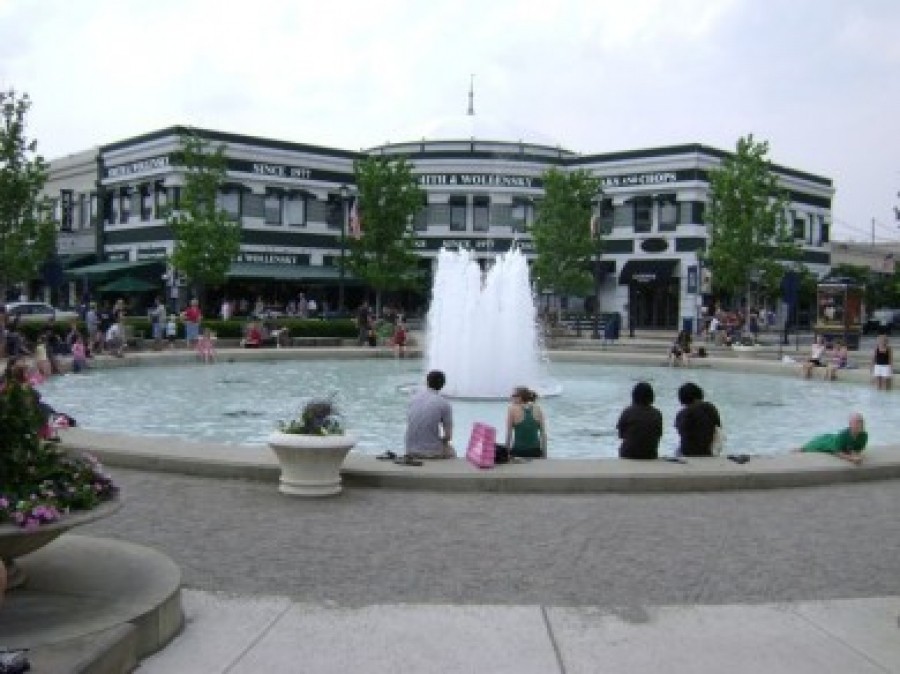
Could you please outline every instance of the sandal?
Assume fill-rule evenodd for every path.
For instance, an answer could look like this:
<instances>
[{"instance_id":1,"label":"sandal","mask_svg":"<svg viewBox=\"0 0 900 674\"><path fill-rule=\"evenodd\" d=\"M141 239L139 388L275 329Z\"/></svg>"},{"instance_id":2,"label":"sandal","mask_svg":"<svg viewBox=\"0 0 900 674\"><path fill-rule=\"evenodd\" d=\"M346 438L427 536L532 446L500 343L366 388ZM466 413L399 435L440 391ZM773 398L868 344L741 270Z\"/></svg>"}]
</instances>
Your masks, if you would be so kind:
<instances>
[{"instance_id":1,"label":"sandal","mask_svg":"<svg viewBox=\"0 0 900 674\"><path fill-rule=\"evenodd\" d=\"M389 450L375 457L378 460L390 460L392 461L397 459L399 457L392 451Z\"/></svg>"},{"instance_id":2,"label":"sandal","mask_svg":"<svg viewBox=\"0 0 900 674\"><path fill-rule=\"evenodd\" d=\"M411 466L422 466L424 465L423 461L409 456L404 456L397 459L392 462L398 465Z\"/></svg>"}]
</instances>

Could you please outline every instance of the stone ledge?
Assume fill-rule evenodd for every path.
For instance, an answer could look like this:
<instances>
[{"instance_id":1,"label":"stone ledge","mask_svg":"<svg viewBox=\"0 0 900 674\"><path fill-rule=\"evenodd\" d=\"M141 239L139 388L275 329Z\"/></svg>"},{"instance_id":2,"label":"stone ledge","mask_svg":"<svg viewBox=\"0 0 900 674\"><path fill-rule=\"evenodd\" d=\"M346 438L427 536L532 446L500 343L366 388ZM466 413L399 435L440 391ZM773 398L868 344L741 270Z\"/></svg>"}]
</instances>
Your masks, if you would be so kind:
<instances>
[{"instance_id":1,"label":"stone ledge","mask_svg":"<svg viewBox=\"0 0 900 674\"><path fill-rule=\"evenodd\" d=\"M402 466L352 451L343 464L342 475L346 487L358 487L469 492L477 491L539 493L719 491L814 486L871 480L900 478L900 446L883 446L867 449L864 463L857 467L829 455L789 453L752 457L748 463L739 465L723 457L687 459L685 464L656 461L643 462L615 459L552 459L519 464L508 464L480 471L463 459L425 462L421 467ZM219 478L261 480L277 484L279 469L273 453L266 447L193 442L171 438L152 438L93 432L75 428L63 432L63 447L93 452L106 466Z\"/></svg>"}]
</instances>

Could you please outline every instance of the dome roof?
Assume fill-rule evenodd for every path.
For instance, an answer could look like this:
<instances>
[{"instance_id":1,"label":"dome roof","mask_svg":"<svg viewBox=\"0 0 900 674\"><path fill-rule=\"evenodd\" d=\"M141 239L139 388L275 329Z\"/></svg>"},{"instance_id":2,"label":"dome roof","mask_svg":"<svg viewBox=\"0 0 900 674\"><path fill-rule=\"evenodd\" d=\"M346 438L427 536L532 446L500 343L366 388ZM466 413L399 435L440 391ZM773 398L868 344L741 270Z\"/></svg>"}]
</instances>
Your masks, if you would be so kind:
<instances>
[{"instance_id":1,"label":"dome roof","mask_svg":"<svg viewBox=\"0 0 900 674\"><path fill-rule=\"evenodd\" d=\"M465 114L440 117L433 120L419 128L400 135L410 136L404 140L413 141L429 140L434 141L444 141L475 140L533 144L556 148L559 147L559 143L551 137L513 123L490 116Z\"/></svg>"}]
</instances>

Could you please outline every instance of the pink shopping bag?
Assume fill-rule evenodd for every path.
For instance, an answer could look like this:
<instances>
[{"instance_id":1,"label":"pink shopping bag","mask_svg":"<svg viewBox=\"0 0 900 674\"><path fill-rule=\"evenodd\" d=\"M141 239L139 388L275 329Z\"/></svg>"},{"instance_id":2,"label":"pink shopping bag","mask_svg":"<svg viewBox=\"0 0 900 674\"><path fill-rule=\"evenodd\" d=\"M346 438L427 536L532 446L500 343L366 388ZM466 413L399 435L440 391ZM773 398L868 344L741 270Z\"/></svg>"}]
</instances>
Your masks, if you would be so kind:
<instances>
[{"instance_id":1,"label":"pink shopping bag","mask_svg":"<svg viewBox=\"0 0 900 674\"><path fill-rule=\"evenodd\" d=\"M467 460L478 468L493 468L495 461L495 452L496 430L493 426L480 422L475 422L473 426L470 437L466 454Z\"/></svg>"}]
</instances>

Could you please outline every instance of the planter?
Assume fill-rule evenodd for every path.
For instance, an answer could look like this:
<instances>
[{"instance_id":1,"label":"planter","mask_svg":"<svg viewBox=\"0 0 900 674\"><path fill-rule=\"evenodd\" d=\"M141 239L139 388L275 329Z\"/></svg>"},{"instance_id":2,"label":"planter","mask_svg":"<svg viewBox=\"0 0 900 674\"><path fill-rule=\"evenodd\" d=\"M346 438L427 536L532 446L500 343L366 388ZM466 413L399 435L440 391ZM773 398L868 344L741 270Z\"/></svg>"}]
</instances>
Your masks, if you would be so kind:
<instances>
[{"instance_id":1,"label":"planter","mask_svg":"<svg viewBox=\"0 0 900 674\"><path fill-rule=\"evenodd\" d=\"M341 490L340 468L348 452L356 443L356 438L350 434L338 435L304 435L275 432L269 436L268 443L275 453L281 466L281 473L279 489L282 493L299 496L326 496L338 494Z\"/></svg>"},{"instance_id":2,"label":"planter","mask_svg":"<svg viewBox=\"0 0 900 674\"><path fill-rule=\"evenodd\" d=\"M15 559L29 554L50 543L58 537L74 527L89 523L115 513L121 505L121 500L117 498L104 502L92 509L75 511L65 515L58 521L30 530L25 529L13 524L0 524L0 559L6 566L8 577L8 588L13 589L26 581L25 573L15 563Z\"/></svg>"}]
</instances>

